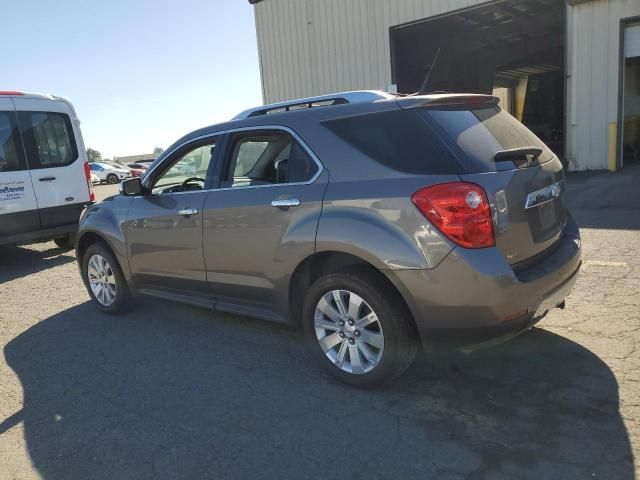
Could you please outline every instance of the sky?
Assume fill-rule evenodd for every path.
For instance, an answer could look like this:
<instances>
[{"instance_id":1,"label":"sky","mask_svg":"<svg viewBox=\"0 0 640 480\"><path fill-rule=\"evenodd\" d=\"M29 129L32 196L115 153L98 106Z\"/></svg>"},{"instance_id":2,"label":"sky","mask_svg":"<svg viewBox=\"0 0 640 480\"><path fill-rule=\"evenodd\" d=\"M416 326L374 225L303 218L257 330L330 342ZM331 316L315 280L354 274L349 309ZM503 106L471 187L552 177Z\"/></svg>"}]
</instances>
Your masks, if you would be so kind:
<instances>
[{"instance_id":1,"label":"sky","mask_svg":"<svg viewBox=\"0 0 640 480\"><path fill-rule=\"evenodd\" d=\"M86 147L98 150L107 158L153 152L155 146L166 148L184 134L201 127L227 120L244 109L262 104L259 68L253 8L246 0L8 0L2 3L2 40L0 44L0 90L51 93L69 98L77 111Z\"/></svg>"}]
</instances>

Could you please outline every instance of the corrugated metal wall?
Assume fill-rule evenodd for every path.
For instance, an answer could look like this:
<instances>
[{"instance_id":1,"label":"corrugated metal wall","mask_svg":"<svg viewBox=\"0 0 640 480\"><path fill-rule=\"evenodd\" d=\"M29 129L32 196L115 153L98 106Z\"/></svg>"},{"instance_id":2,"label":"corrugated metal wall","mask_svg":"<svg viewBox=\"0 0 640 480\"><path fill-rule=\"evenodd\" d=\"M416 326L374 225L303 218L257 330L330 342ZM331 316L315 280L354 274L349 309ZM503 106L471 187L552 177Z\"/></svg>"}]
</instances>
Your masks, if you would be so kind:
<instances>
[{"instance_id":1,"label":"corrugated metal wall","mask_svg":"<svg viewBox=\"0 0 640 480\"><path fill-rule=\"evenodd\" d=\"M389 27L487 2L485 0L265 0L255 5L256 22L263 87L263 98L266 103L345 90L364 89L387 89L391 83L391 66L389 36Z\"/></svg>"},{"instance_id":2,"label":"corrugated metal wall","mask_svg":"<svg viewBox=\"0 0 640 480\"><path fill-rule=\"evenodd\" d=\"M263 87L263 98L266 103L345 90L362 89L388 89L392 81L389 36L389 27L481 4L487 0L265 0L255 5L256 23ZM568 76L567 89L567 159L572 170L598 169L607 168L610 143L609 124L617 121L620 19L640 15L640 0L591 0L568 8L567 19Z\"/></svg>"},{"instance_id":3,"label":"corrugated metal wall","mask_svg":"<svg viewBox=\"0 0 640 480\"><path fill-rule=\"evenodd\" d=\"M618 116L618 84L619 78L620 20L640 15L640 0L595 0L568 8L568 76L567 121L568 134L567 157L571 169L583 170L592 169L606 169L608 165L609 137L609 124L617 122Z\"/></svg>"}]
</instances>

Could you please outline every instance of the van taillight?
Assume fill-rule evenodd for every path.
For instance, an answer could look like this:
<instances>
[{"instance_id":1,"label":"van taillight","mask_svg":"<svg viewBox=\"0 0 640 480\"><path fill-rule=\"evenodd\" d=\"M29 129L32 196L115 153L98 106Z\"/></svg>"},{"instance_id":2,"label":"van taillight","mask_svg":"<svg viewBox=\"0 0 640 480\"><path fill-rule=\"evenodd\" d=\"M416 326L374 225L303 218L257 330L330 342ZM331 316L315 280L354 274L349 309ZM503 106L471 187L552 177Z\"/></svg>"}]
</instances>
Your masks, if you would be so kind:
<instances>
[{"instance_id":1,"label":"van taillight","mask_svg":"<svg viewBox=\"0 0 640 480\"><path fill-rule=\"evenodd\" d=\"M11 96L23 96L24 94L23 92L17 91L0 91L0 95Z\"/></svg>"},{"instance_id":2,"label":"van taillight","mask_svg":"<svg viewBox=\"0 0 640 480\"><path fill-rule=\"evenodd\" d=\"M492 219L488 199L484 189L475 184L466 182L451 182L424 188L412 194L412 201L431 223L436 227L448 238L460 246L467 248L482 248L494 246L495 240Z\"/></svg>"},{"instance_id":3,"label":"van taillight","mask_svg":"<svg viewBox=\"0 0 640 480\"><path fill-rule=\"evenodd\" d=\"M89 192L90 201L93 202L95 201L95 194L93 190L93 185L91 179L91 172L89 163L86 160L84 164L85 175Z\"/></svg>"}]
</instances>

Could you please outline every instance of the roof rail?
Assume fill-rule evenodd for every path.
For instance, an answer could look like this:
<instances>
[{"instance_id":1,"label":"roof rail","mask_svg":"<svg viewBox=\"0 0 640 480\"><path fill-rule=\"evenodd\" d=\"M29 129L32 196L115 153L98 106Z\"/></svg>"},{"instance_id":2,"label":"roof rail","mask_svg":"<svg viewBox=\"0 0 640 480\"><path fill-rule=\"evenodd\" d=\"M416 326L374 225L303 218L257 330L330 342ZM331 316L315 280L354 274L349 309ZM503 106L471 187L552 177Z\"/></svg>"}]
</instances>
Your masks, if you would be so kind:
<instances>
[{"instance_id":1,"label":"roof rail","mask_svg":"<svg viewBox=\"0 0 640 480\"><path fill-rule=\"evenodd\" d=\"M394 99L395 95L384 92L372 90L361 90L336 93L325 95L294 100L276 103L253 108L246 110L235 116L232 120L244 119L256 116L293 111L302 109L353 103L370 103L377 100Z\"/></svg>"}]
</instances>

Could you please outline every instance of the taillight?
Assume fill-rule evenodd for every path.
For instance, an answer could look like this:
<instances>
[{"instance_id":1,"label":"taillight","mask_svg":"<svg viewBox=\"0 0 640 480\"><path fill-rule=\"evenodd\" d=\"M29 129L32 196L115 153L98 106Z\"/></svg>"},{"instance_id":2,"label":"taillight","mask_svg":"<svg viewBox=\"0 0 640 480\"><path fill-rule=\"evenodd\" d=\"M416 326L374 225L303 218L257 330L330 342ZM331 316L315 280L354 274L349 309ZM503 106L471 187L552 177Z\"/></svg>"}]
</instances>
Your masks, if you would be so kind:
<instances>
[{"instance_id":1,"label":"taillight","mask_svg":"<svg viewBox=\"0 0 640 480\"><path fill-rule=\"evenodd\" d=\"M23 96L24 94L23 92L17 91L0 91L0 95L11 96Z\"/></svg>"},{"instance_id":2,"label":"taillight","mask_svg":"<svg viewBox=\"0 0 640 480\"><path fill-rule=\"evenodd\" d=\"M93 185L91 179L91 172L89 163L86 160L84 164L85 175L89 192L90 201L93 202L95 201L95 194L93 190Z\"/></svg>"},{"instance_id":3,"label":"taillight","mask_svg":"<svg viewBox=\"0 0 640 480\"><path fill-rule=\"evenodd\" d=\"M460 246L467 248L482 248L494 246L495 241L492 218L486 192L478 185L466 182L451 182L424 188L412 194L412 201L431 223L436 227L448 238Z\"/></svg>"}]
</instances>

